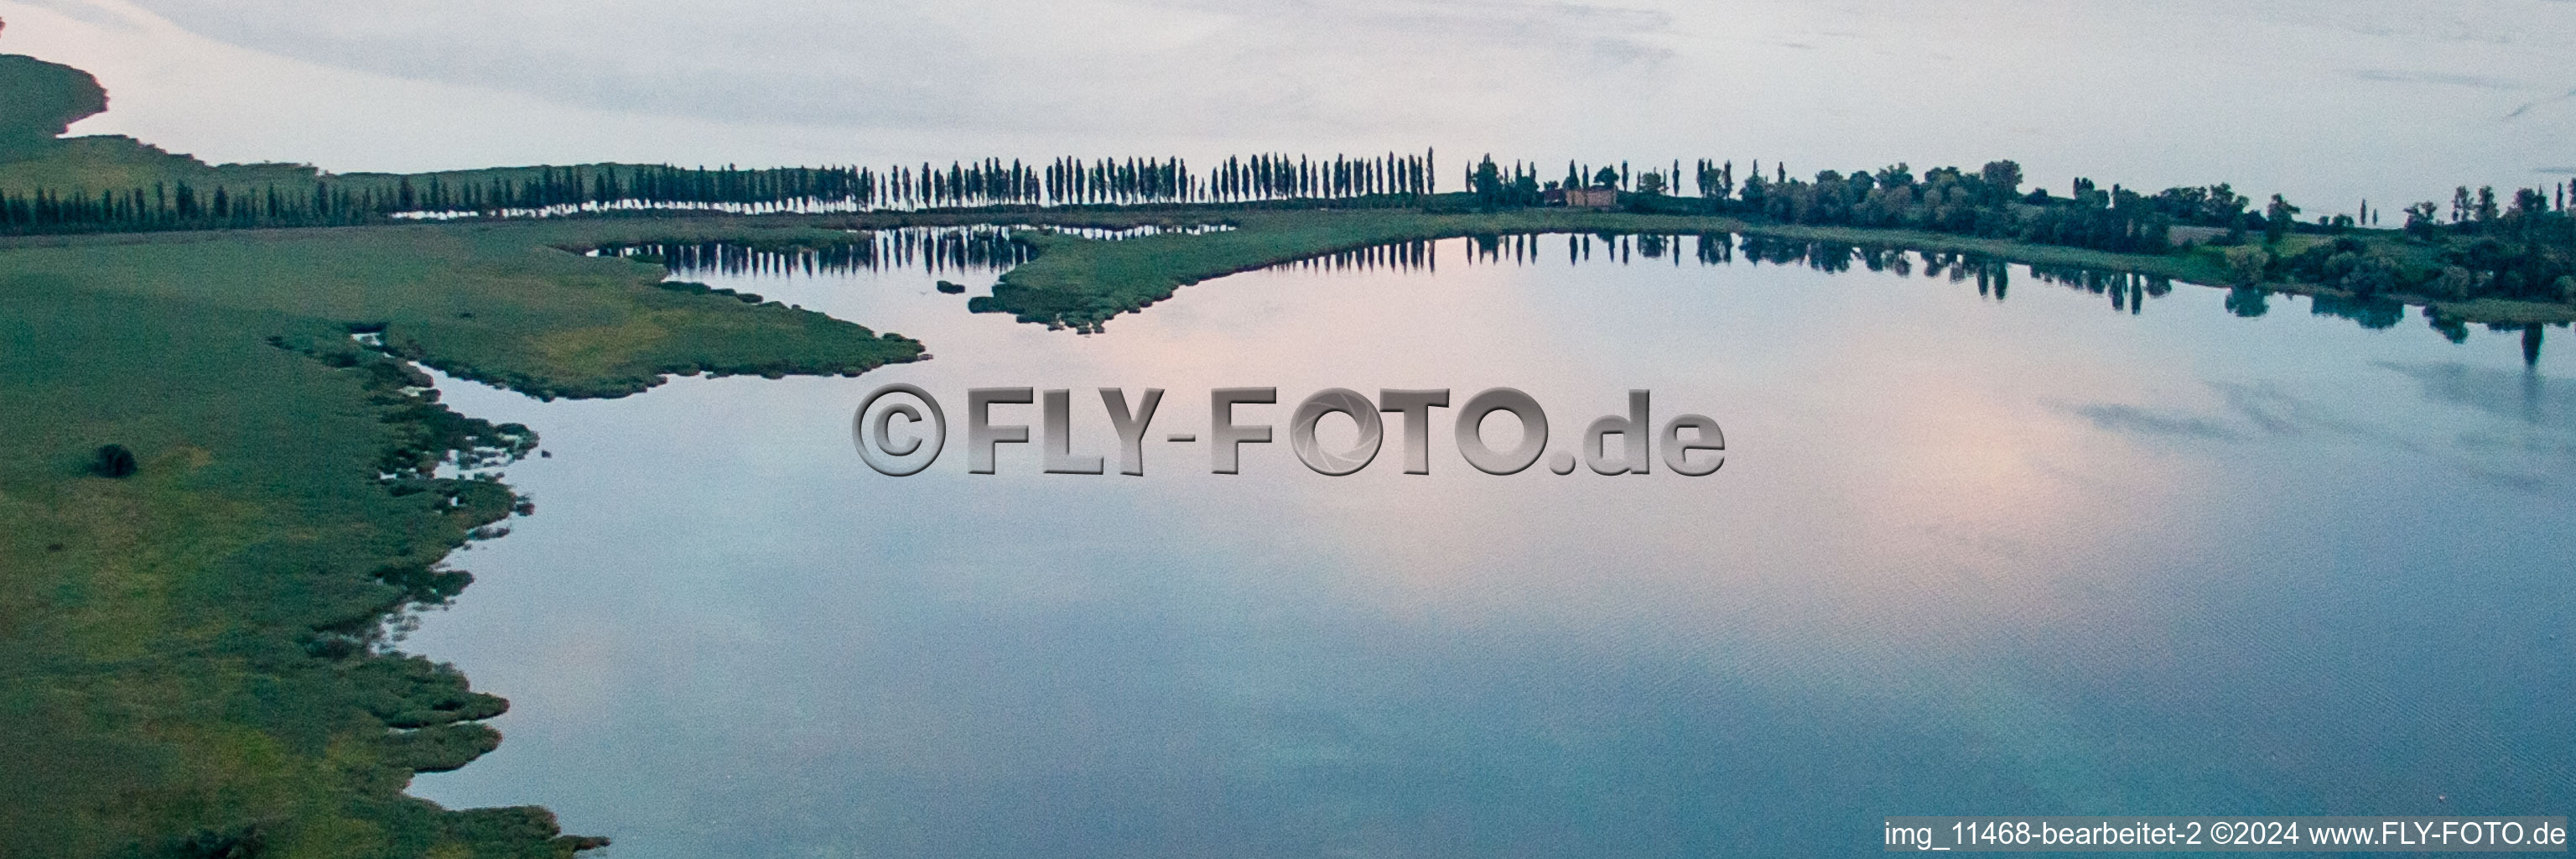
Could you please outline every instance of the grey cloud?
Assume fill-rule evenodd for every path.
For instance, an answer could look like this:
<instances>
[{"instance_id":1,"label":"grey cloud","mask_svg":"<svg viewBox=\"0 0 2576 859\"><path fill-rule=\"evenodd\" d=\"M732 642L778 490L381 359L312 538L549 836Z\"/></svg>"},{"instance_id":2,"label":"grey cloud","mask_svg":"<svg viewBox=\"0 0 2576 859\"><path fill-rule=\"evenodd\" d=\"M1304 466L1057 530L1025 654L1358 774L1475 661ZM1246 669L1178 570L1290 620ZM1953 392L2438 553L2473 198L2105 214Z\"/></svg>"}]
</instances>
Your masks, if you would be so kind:
<instances>
[{"instance_id":1,"label":"grey cloud","mask_svg":"<svg viewBox=\"0 0 2576 859\"><path fill-rule=\"evenodd\" d=\"M1600 5L1326 0L1180 0L1072 5L1021 0L898 0L860 5L801 0L728 8L697 2L557 3L399 0L361 5L311 0L137 0L193 32L244 47L350 69L530 94L565 104L714 119L832 126L1204 134L1212 126L1252 133L1292 126L1365 126L1399 107L1405 117L1472 116L1494 92L1558 101L1648 72L1669 51L1654 41L1672 22L1664 11Z\"/></svg>"},{"instance_id":2,"label":"grey cloud","mask_svg":"<svg viewBox=\"0 0 2576 859\"><path fill-rule=\"evenodd\" d=\"M2084 418L2100 428L2115 432L2222 440L2237 440L2266 435L2289 437L2316 435L2336 436L2390 445L2407 450L2419 449L2417 444L2393 432L2342 416L2268 383L2245 384L2214 382L2209 386L2220 394L2226 405L2220 413L2207 415L2175 410L2154 410L2126 404L2096 403L2062 407L2065 412Z\"/></svg>"},{"instance_id":3,"label":"grey cloud","mask_svg":"<svg viewBox=\"0 0 2576 859\"><path fill-rule=\"evenodd\" d=\"M2374 366L2410 377L2419 383L2426 400L2469 408L2489 415L2557 429L2576 430L2576 381L2553 379L2532 372L2481 368L2451 362L2407 364L2376 362Z\"/></svg>"},{"instance_id":4,"label":"grey cloud","mask_svg":"<svg viewBox=\"0 0 2576 859\"><path fill-rule=\"evenodd\" d=\"M2504 119L2510 120L2520 118L2535 109L2545 106L2576 99L2576 90L2571 90L2566 93L2549 98L2532 101L2519 106L2505 115Z\"/></svg>"},{"instance_id":5,"label":"grey cloud","mask_svg":"<svg viewBox=\"0 0 2576 859\"><path fill-rule=\"evenodd\" d=\"M2420 83L2494 90L2509 90L2524 89L2523 85L2515 81L2471 75L2416 71L2398 71L2382 69L2363 69L2353 73L2354 77L2374 81Z\"/></svg>"},{"instance_id":6,"label":"grey cloud","mask_svg":"<svg viewBox=\"0 0 2576 859\"><path fill-rule=\"evenodd\" d=\"M112 30L130 32L136 28L134 23L121 16L81 0L20 0L26 4L58 13L79 21Z\"/></svg>"},{"instance_id":7,"label":"grey cloud","mask_svg":"<svg viewBox=\"0 0 2576 859\"><path fill-rule=\"evenodd\" d=\"M2175 436L2205 439L2231 439L2239 437L2237 433L2218 423L2192 415L2155 412L2133 406L2116 404L2088 404L2069 408L2070 412L2091 421L2096 427L2109 431L2136 434Z\"/></svg>"},{"instance_id":8,"label":"grey cloud","mask_svg":"<svg viewBox=\"0 0 2576 859\"><path fill-rule=\"evenodd\" d=\"M2257 441L2266 436L2286 438L2319 437L2338 438L2434 458L2457 473L2526 493L2565 490L2567 466L2576 462L2576 383L2544 379L2535 375L2446 363L2407 365L2381 363L2376 366L2408 375L2420 383L2427 400L2465 407L2506 422L2460 433L2447 444L2425 444L2397 429L2354 419L2268 383L2210 383L2226 404L2215 413L2151 409L2126 404L2096 403L2059 407L2105 431L2138 436L2221 442Z\"/></svg>"}]
</instances>

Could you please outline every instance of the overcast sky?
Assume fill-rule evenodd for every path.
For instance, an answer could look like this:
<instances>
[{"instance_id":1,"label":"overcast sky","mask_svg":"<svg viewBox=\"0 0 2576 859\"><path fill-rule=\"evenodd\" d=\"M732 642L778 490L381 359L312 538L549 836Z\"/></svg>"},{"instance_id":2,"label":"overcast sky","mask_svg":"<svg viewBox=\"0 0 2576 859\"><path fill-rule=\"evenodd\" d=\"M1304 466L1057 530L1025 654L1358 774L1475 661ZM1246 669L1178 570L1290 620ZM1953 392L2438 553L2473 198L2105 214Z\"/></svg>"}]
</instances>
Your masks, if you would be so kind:
<instances>
[{"instance_id":1,"label":"overcast sky","mask_svg":"<svg viewBox=\"0 0 2576 859\"><path fill-rule=\"evenodd\" d=\"M115 109L75 131L131 134L216 161L288 159L345 171L608 160L762 164L1165 153L1196 157L1259 149L1317 152L1441 149L1445 166L1482 151L1541 160L1787 159L1793 172L2021 159L2033 179L2058 186L2074 174L2150 187L2223 180L2340 209L2352 197L2425 198L2458 181L2524 185L2567 180L2576 150L2576 1L1933 0L1929 2L1475 3L1434 0L1143 0L1105 4L1011 0L541 2L537 0L0 0L0 48L90 68L109 86Z\"/></svg>"}]
</instances>

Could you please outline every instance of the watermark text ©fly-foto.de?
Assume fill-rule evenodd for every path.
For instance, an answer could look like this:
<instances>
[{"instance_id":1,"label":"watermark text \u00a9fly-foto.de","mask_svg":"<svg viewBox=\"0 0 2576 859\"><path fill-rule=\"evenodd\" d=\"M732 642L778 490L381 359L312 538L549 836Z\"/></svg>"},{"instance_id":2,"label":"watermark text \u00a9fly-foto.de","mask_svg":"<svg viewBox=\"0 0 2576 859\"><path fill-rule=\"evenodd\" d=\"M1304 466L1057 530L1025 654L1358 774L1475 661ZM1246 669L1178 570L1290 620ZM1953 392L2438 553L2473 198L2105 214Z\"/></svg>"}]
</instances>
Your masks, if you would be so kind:
<instances>
[{"instance_id":1,"label":"watermark text \u00a9fly-foto.de","mask_svg":"<svg viewBox=\"0 0 2576 859\"><path fill-rule=\"evenodd\" d=\"M1551 432L1546 413L1534 398L1515 388L1489 388L1454 405L1448 389L1382 389L1374 400L1356 391L1330 387L1298 401L1285 426L1286 445L1309 470L1328 476L1353 475L1372 464L1386 445L1390 421L1397 426L1403 472L1430 474L1433 409L1454 410L1451 441L1468 466L1490 475L1514 475L1546 456ZM1667 473L1693 477L1714 474L1724 463L1725 440L1717 422L1703 415L1683 414L1655 423L1648 390L1629 390L1626 413L1600 416L1585 427L1574 450L1559 450L1549 460L1548 469L1563 476L1583 466L1601 475ZM1033 416L1045 474L1108 474L1110 454L1078 444L1073 435L1073 389L969 388L963 402L968 473L996 474L999 445L1031 443ZM852 419L853 442L867 465L884 475L907 476L925 471L950 446L947 413L937 398L916 385L899 383L880 386L864 399ZM1162 442L1206 445L1212 473L1237 474L1245 445L1274 443L1279 427L1260 421L1261 407L1279 404L1276 387L1235 387L1210 390L1205 433L1166 432ZM1165 397L1163 389L1148 388L1131 401L1125 388L1099 388L1097 393L1111 426L1118 474L1142 476L1151 426ZM1500 451L1488 443L1488 418L1500 411L1519 425L1518 442ZM1326 420L1348 424L1350 445L1328 450L1323 437Z\"/></svg>"}]
</instances>

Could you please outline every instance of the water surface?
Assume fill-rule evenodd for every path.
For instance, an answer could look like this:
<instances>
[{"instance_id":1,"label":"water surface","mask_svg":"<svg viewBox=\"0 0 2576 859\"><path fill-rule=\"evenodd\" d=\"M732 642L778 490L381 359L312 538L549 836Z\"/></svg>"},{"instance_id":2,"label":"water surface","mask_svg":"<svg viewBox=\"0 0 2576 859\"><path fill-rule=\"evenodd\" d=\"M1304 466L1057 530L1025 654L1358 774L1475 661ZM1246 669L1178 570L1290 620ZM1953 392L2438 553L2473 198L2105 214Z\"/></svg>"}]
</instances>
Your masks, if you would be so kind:
<instances>
[{"instance_id":1,"label":"water surface","mask_svg":"<svg viewBox=\"0 0 2576 859\"><path fill-rule=\"evenodd\" d=\"M509 536L456 556L478 583L406 642L514 701L500 751L414 788L447 805L544 803L574 832L614 835L613 856L1485 857L1875 853L1881 816L1900 814L2561 814L2576 797L2570 522L2576 520L2576 362L2554 347L2526 366L2521 334L2476 330L2455 344L2416 317L2373 329L2276 295L2257 318L2225 289L2065 283L2011 266L2002 293L1917 255L1844 269L1754 264L1737 245L1552 236L1433 244L1213 280L1086 337L964 311L991 268L743 266L683 274L923 339L937 359L845 379L685 379L622 401L543 403L461 382L445 386L460 411L537 427L552 455L507 469L539 507ZM1657 418L1691 410L1724 424L1728 464L1711 477L1476 474L1435 430L1429 476L1401 475L1392 453L1348 479L1309 473L1282 444L1247 447L1242 475L1210 475L1204 446L1148 442L1146 477L1041 475L1035 446L1004 446L998 476L968 475L957 447L925 474L896 480L865 469L847 436L851 408L886 382L919 383L960 416L967 386L1074 388L1077 444L1115 457L1095 386L1168 389L1154 433L1204 431L1210 387L1276 385L1289 401L1319 389L1522 387L1550 409L1556 450L1635 387L1653 390ZM1244 408L1245 418L1284 424L1285 405Z\"/></svg>"}]
</instances>

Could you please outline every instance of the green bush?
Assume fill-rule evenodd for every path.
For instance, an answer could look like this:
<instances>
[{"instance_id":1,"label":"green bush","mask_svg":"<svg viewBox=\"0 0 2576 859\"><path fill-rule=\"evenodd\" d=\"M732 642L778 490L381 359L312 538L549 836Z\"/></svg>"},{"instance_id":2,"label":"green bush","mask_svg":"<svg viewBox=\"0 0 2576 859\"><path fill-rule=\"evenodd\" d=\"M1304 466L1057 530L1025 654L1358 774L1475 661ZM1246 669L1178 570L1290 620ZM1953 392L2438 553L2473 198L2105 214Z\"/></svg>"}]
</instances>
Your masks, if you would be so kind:
<instances>
[{"instance_id":1,"label":"green bush","mask_svg":"<svg viewBox=\"0 0 2576 859\"><path fill-rule=\"evenodd\" d=\"M134 475L138 469L138 462L132 451L120 444L108 444L98 449L93 469L94 473L102 477L120 479Z\"/></svg>"}]
</instances>

